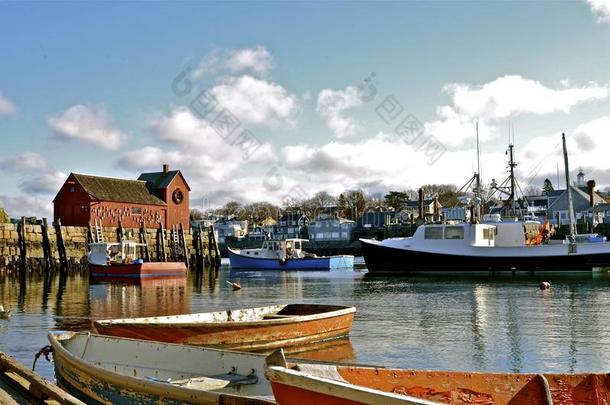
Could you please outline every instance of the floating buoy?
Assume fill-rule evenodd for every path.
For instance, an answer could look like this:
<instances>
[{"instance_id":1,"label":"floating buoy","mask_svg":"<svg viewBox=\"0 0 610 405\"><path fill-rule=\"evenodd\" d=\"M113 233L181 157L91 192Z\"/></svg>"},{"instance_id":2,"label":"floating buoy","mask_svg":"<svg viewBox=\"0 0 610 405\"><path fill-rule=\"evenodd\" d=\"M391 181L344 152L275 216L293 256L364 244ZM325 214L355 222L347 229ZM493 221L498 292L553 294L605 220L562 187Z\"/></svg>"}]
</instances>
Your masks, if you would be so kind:
<instances>
[{"instance_id":1,"label":"floating buoy","mask_svg":"<svg viewBox=\"0 0 610 405\"><path fill-rule=\"evenodd\" d=\"M551 286L549 282L544 281L539 284L540 291L541 290L546 290L550 289Z\"/></svg>"},{"instance_id":2,"label":"floating buoy","mask_svg":"<svg viewBox=\"0 0 610 405\"><path fill-rule=\"evenodd\" d=\"M230 281L226 281L230 286L231 284L232 289L234 290L238 290L242 288L238 283L235 283Z\"/></svg>"}]
</instances>

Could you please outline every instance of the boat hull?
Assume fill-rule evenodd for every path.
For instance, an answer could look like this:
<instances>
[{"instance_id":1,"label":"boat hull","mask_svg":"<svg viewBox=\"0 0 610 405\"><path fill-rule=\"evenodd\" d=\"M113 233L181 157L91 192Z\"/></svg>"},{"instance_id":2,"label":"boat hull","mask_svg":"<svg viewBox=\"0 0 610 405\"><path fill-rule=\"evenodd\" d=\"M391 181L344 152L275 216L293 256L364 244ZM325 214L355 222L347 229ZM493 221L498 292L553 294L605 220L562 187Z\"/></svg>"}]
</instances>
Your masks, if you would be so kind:
<instances>
[{"instance_id":1,"label":"boat hull","mask_svg":"<svg viewBox=\"0 0 610 405\"><path fill-rule=\"evenodd\" d=\"M149 279L162 278L176 278L185 276L187 269L185 264L181 262L146 262L146 263L99 265L89 263L90 273L91 277L101 279L107 278L116 279L134 279L145 278Z\"/></svg>"},{"instance_id":2,"label":"boat hull","mask_svg":"<svg viewBox=\"0 0 610 405\"><path fill-rule=\"evenodd\" d=\"M270 380L276 401L280 405L294 405L306 403L314 403L350 405L355 404L397 404L436 404L440 403L473 404L542 404L557 403L604 404L610 402L609 377L605 374L523 374L392 369L367 367L332 365L300 365L296 369L273 365L267 368L266 377Z\"/></svg>"},{"instance_id":3,"label":"boat hull","mask_svg":"<svg viewBox=\"0 0 610 405\"><path fill-rule=\"evenodd\" d=\"M233 269L266 270L291 270L295 271L314 270L322 271L327 270L332 270L349 269L353 268L353 256L347 255L311 258L289 259L284 262L273 258L265 258L247 257L229 249L229 254L230 264Z\"/></svg>"},{"instance_id":4,"label":"boat hull","mask_svg":"<svg viewBox=\"0 0 610 405\"><path fill-rule=\"evenodd\" d=\"M347 336L351 329L355 311L354 307L338 307L337 310L308 315L283 318L241 322L237 319L239 310L231 311L235 321L217 322L195 322L189 323L179 322L171 323L171 317L160 317L161 322L155 322L154 318L143 322L125 320L93 322L95 329L102 334L122 337L220 348L244 351L264 351L282 347L298 346ZM305 313L314 313L317 307L327 307L314 305L299 305Z\"/></svg>"},{"instance_id":5,"label":"boat hull","mask_svg":"<svg viewBox=\"0 0 610 405\"><path fill-rule=\"evenodd\" d=\"M571 255L554 252L548 255L466 255L426 252L385 246L361 240L362 251L369 273L378 274L408 274L414 272L458 272L481 271L589 271L594 268L610 266L610 253L602 252L595 252ZM532 249L544 249L544 247L520 248L526 253L531 253ZM567 246L560 246L567 251ZM560 249L552 249L556 252Z\"/></svg>"},{"instance_id":6,"label":"boat hull","mask_svg":"<svg viewBox=\"0 0 610 405\"><path fill-rule=\"evenodd\" d=\"M263 376L263 358L251 354L216 351L209 349L149 342L143 342L85 334L51 332L49 336L53 351L56 378L59 385L76 397L88 404L235 404L239 403L258 404L271 404L271 390ZM250 373L253 369L258 377L251 385L230 387L218 385L219 380L212 377L212 384L205 387L191 384L191 379L212 375L230 373L233 366L240 373ZM73 337L79 340L72 346L60 342ZM182 379L189 381L182 384L173 384L169 382Z\"/></svg>"}]
</instances>

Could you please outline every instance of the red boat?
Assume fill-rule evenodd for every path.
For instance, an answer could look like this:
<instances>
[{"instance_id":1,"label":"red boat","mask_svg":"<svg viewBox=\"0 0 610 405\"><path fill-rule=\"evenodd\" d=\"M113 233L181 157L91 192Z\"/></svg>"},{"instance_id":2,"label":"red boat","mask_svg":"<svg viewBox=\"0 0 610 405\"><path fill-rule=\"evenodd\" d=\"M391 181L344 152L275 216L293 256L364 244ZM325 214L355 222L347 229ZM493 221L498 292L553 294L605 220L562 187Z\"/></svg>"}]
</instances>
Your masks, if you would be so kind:
<instances>
[{"instance_id":1,"label":"red boat","mask_svg":"<svg viewBox=\"0 0 610 405\"><path fill-rule=\"evenodd\" d=\"M124 241L116 243L91 243L88 258L91 277L99 279L150 278L168 278L185 277L187 269L183 262L145 262L141 259L137 259L137 247L144 245L131 241Z\"/></svg>"},{"instance_id":2,"label":"red boat","mask_svg":"<svg viewBox=\"0 0 610 405\"><path fill-rule=\"evenodd\" d=\"M283 353L279 350L267 357L265 376L270 381L276 402L280 405L320 404L331 405L354 405L358 404L377 405L424 405L443 404L466 405L517 405L590 404L601 405L610 403L610 377L606 373L556 374L526 374L394 369L379 367L369 367L345 364L299 364L287 363Z\"/></svg>"},{"instance_id":3,"label":"red boat","mask_svg":"<svg viewBox=\"0 0 610 405\"><path fill-rule=\"evenodd\" d=\"M263 351L281 347L302 345L347 336L351 328L356 309L352 307L333 305L289 304L255 308L238 309L206 313L140 318L134 318L94 321L94 327L99 333L112 336L205 346L244 351Z\"/></svg>"}]
</instances>

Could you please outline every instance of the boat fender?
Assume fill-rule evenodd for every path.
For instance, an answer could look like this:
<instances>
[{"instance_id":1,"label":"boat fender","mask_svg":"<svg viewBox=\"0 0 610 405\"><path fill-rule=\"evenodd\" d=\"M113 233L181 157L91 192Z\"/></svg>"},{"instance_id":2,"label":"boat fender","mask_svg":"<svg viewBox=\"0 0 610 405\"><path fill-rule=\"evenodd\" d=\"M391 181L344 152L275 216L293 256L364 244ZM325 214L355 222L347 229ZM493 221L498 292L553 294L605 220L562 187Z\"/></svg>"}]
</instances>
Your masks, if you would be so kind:
<instances>
[{"instance_id":1,"label":"boat fender","mask_svg":"<svg viewBox=\"0 0 610 405\"><path fill-rule=\"evenodd\" d=\"M544 281L539 284L540 291L541 290L546 290L550 289L550 283L545 281Z\"/></svg>"},{"instance_id":2,"label":"boat fender","mask_svg":"<svg viewBox=\"0 0 610 405\"><path fill-rule=\"evenodd\" d=\"M287 259L285 256L284 258L282 258L279 260L279 264L282 266L286 265L287 261Z\"/></svg>"}]
</instances>

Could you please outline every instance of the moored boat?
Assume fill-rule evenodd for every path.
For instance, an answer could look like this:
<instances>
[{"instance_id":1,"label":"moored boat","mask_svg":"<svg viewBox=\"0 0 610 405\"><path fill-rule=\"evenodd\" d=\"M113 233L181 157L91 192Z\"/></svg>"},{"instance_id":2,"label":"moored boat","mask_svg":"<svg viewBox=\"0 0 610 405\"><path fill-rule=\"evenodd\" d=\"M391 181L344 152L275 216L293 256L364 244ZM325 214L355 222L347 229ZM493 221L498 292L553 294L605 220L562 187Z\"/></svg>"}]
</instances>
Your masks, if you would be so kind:
<instances>
[{"instance_id":1,"label":"moored boat","mask_svg":"<svg viewBox=\"0 0 610 405\"><path fill-rule=\"evenodd\" d=\"M137 248L143 245L132 241L121 241L123 242L111 243L102 242L89 244L90 250L88 256L88 260L90 271L90 275L95 279L154 278L168 278L185 277L187 269L183 262L145 262L141 259L137 259Z\"/></svg>"},{"instance_id":2,"label":"moored boat","mask_svg":"<svg viewBox=\"0 0 610 405\"><path fill-rule=\"evenodd\" d=\"M265 375L270 380L275 399L279 405L322 404L371 404L456 404L538 404L542 405L563 404L606 404L610 402L610 377L606 374L524 374L392 369L346 365L296 364L287 363L282 353L278 350L268 357Z\"/></svg>"},{"instance_id":3,"label":"moored boat","mask_svg":"<svg viewBox=\"0 0 610 405\"><path fill-rule=\"evenodd\" d=\"M94 322L95 329L102 334L132 338L215 347L246 351L260 351L289 346L302 345L347 336L351 328L356 309L352 307L332 305L298 304L287 304L265 307L230 310L206 313L154 317L100 320Z\"/></svg>"},{"instance_id":4,"label":"moored boat","mask_svg":"<svg viewBox=\"0 0 610 405\"><path fill-rule=\"evenodd\" d=\"M284 240L272 240L263 242L261 248L255 249L233 249L229 248L229 256L231 267L237 269L278 270L324 270L353 269L354 256L349 255L325 256L320 257L314 254L307 252L302 249L302 243L309 241L305 239L288 239Z\"/></svg>"},{"instance_id":5,"label":"moored boat","mask_svg":"<svg viewBox=\"0 0 610 405\"><path fill-rule=\"evenodd\" d=\"M184 404L270 404L274 403L269 383L264 378L264 356L260 355L154 342L150 342L74 332L50 332L48 336L52 347L57 382L64 389L88 404Z\"/></svg>"}]
</instances>

